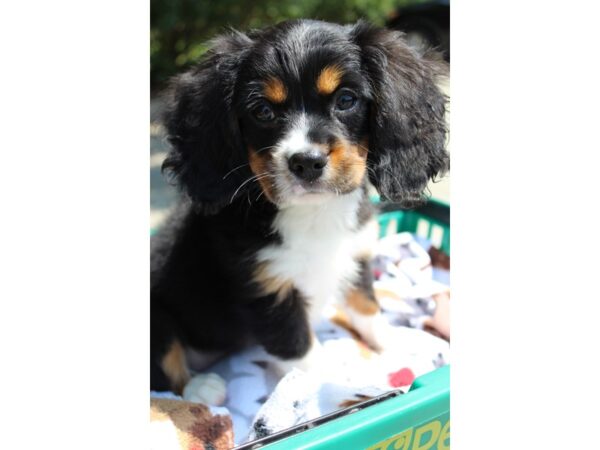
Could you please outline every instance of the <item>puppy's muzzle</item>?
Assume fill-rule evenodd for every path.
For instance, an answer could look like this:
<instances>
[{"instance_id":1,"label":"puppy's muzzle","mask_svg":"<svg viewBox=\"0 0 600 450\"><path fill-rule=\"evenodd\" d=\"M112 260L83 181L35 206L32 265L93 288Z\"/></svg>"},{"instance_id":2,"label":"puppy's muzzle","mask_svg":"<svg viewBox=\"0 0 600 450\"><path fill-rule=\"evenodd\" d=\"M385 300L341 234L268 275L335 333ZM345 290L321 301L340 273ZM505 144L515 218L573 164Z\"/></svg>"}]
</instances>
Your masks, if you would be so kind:
<instances>
[{"instance_id":1,"label":"puppy's muzzle","mask_svg":"<svg viewBox=\"0 0 600 450\"><path fill-rule=\"evenodd\" d=\"M328 162L328 157L318 150L309 150L307 151L297 152L288 159L288 166L290 171L298 178L304 181L312 182L321 177Z\"/></svg>"}]
</instances>

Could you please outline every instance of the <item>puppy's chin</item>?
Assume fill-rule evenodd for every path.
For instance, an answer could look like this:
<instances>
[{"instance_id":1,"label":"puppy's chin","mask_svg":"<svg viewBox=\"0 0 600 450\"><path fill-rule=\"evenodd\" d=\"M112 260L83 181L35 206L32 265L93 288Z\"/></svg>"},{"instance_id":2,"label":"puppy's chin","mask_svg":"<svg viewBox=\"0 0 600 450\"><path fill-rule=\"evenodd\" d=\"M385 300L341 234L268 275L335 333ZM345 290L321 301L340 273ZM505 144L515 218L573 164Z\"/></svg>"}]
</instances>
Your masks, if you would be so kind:
<instances>
[{"instance_id":1,"label":"puppy's chin","mask_svg":"<svg viewBox=\"0 0 600 450\"><path fill-rule=\"evenodd\" d=\"M291 196L299 197L312 196L318 196L324 194L329 194L333 193L328 189L324 187L319 183L315 185L308 185L300 182L291 184L289 189Z\"/></svg>"},{"instance_id":2,"label":"puppy's chin","mask_svg":"<svg viewBox=\"0 0 600 450\"><path fill-rule=\"evenodd\" d=\"M324 205L337 198L345 196L356 191L346 192L342 193L331 188L318 184L314 186L310 186L300 183L293 183L289 188L285 190L285 195L280 196L277 203L280 208L285 208L303 205Z\"/></svg>"},{"instance_id":3,"label":"puppy's chin","mask_svg":"<svg viewBox=\"0 0 600 450\"><path fill-rule=\"evenodd\" d=\"M279 207L284 208L302 205L322 205L327 203L334 199L337 195L332 192L308 192L300 194L289 194L286 198L279 202Z\"/></svg>"}]
</instances>

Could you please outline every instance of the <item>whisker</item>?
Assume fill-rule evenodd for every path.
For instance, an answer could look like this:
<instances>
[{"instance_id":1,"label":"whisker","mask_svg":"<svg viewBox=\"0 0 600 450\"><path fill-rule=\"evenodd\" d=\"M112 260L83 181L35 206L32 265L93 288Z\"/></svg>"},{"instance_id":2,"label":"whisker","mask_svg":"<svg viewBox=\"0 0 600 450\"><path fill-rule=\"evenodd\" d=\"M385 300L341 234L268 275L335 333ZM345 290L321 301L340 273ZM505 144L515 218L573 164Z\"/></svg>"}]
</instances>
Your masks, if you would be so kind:
<instances>
[{"instance_id":1,"label":"whisker","mask_svg":"<svg viewBox=\"0 0 600 450\"><path fill-rule=\"evenodd\" d=\"M276 145L272 146L270 146L264 147L256 151L255 152L255 153L259 153L265 150L272 149L276 147Z\"/></svg>"},{"instance_id":2,"label":"whisker","mask_svg":"<svg viewBox=\"0 0 600 450\"><path fill-rule=\"evenodd\" d=\"M236 167L223 176L223 180L227 178L230 174L238 170L243 167L248 166L249 166L249 163L246 163ZM275 146L266 146L268 147L264 147L256 151L255 153L259 153L266 150L271 149L277 147Z\"/></svg>"},{"instance_id":3,"label":"whisker","mask_svg":"<svg viewBox=\"0 0 600 450\"><path fill-rule=\"evenodd\" d=\"M263 178L271 176L269 173L265 172L257 175L255 175L249 178L240 184L240 185L236 190L232 196L230 200L230 205L241 188L245 185L250 182L259 180Z\"/></svg>"},{"instance_id":4,"label":"whisker","mask_svg":"<svg viewBox=\"0 0 600 450\"><path fill-rule=\"evenodd\" d=\"M243 182L240 185L236 190L232 196L230 200L230 204L232 202L234 198L242 187L248 183L252 181L253 181L257 180L259 176L263 175L265 174L260 174L258 175L254 175L247 179Z\"/></svg>"},{"instance_id":5,"label":"whisker","mask_svg":"<svg viewBox=\"0 0 600 450\"><path fill-rule=\"evenodd\" d=\"M232 173L237 170L245 166L248 166L249 164L250 163L245 163L229 171L222 179L223 180Z\"/></svg>"},{"instance_id":6,"label":"whisker","mask_svg":"<svg viewBox=\"0 0 600 450\"><path fill-rule=\"evenodd\" d=\"M364 150L365 150L368 154L369 150L368 148L364 146L359 143L360 144L357 144L359 148L363 149Z\"/></svg>"}]
</instances>

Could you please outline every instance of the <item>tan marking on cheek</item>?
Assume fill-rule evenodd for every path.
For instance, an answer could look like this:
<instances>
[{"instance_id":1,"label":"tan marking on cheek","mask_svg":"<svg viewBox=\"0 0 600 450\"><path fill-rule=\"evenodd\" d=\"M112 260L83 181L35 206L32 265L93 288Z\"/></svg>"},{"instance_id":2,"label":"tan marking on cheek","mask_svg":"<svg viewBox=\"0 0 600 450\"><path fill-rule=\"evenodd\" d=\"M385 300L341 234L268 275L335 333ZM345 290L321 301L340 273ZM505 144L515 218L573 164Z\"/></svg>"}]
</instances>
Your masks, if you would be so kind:
<instances>
[{"instance_id":1,"label":"tan marking on cheek","mask_svg":"<svg viewBox=\"0 0 600 450\"><path fill-rule=\"evenodd\" d=\"M259 286L261 290L261 294L264 295L276 294L276 301L282 301L292 292L293 286L293 281L274 276L270 272L268 263L263 262L263 263L258 264L253 274L253 279Z\"/></svg>"},{"instance_id":2,"label":"tan marking on cheek","mask_svg":"<svg viewBox=\"0 0 600 450\"><path fill-rule=\"evenodd\" d=\"M161 364L162 369L170 381L174 392L180 394L188 381L190 377L185 357L185 352L181 344L178 340L174 340L169 349L162 359Z\"/></svg>"},{"instance_id":3,"label":"tan marking on cheek","mask_svg":"<svg viewBox=\"0 0 600 450\"><path fill-rule=\"evenodd\" d=\"M343 188L356 187L361 184L366 171L366 163L367 151L366 147L361 144L351 144L344 140L338 140L331 146L329 157L331 166L334 173L333 178L335 183L344 184Z\"/></svg>"},{"instance_id":4,"label":"tan marking on cheek","mask_svg":"<svg viewBox=\"0 0 600 450\"><path fill-rule=\"evenodd\" d=\"M343 73L342 69L340 67L333 65L335 66L327 66L322 70L317 79L316 84L317 90L319 94L324 95L328 95L334 92L340 84Z\"/></svg>"},{"instance_id":5,"label":"tan marking on cheek","mask_svg":"<svg viewBox=\"0 0 600 450\"><path fill-rule=\"evenodd\" d=\"M273 77L268 79L265 83L264 90L264 94L268 100L274 103L282 103L286 100L287 96L287 90L282 81L277 78Z\"/></svg>"},{"instance_id":6,"label":"tan marking on cheek","mask_svg":"<svg viewBox=\"0 0 600 450\"><path fill-rule=\"evenodd\" d=\"M266 197L272 202L274 202L274 194L275 190L273 185L271 176L265 176L264 174L270 172L269 167L270 154L264 151L260 153L255 152L253 148L249 146L248 150L249 164L252 171L255 175L259 177L258 181Z\"/></svg>"},{"instance_id":7,"label":"tan marking on cheek","mask_svg":"<svg viewBox=\"0 0 600 450\"><path fill-rule=\"evenodd\" d=\"M344 160L345 149L343 142L337 141L330 147L329 159L329 163L335 172L338 173L341 171Z\"/></svg>"},{"instance_id":8,"label":"tan marking on cheek","mask_svg":"<svg viewBox=\"0 0 600 450\"><path fill-rule=\"evenodd\" d=\"M348 306L357 312L364 315L369 316L375 315L379 311L379 307L377 303L373 300L369 298L366 294L359 289L353 289L347 294L346 298L346 302Z\"/></svg>"}]
</instances>

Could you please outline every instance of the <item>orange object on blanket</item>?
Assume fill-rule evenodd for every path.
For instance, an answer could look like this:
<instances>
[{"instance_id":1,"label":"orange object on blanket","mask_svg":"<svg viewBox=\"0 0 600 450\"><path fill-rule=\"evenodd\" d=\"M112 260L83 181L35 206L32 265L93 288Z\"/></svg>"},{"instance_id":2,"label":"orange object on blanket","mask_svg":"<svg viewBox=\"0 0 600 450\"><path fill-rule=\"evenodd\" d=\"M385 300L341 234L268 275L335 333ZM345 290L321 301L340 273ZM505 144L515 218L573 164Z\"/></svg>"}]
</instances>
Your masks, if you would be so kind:
<instances>
[{"instance_id":1,"label":"orange object on blanket","mask_svg":"<svg viewBox=\"0 0 600 450\"><path fill-rule=\"evenodd\" d=\"M449 292L442 293L433 295L433 298L436 302L437 306L433 317L425 321L425 330L430 331L435 330L440 337L449 341L450 339L450 296Z\"/></svg>"}]
</instances>

